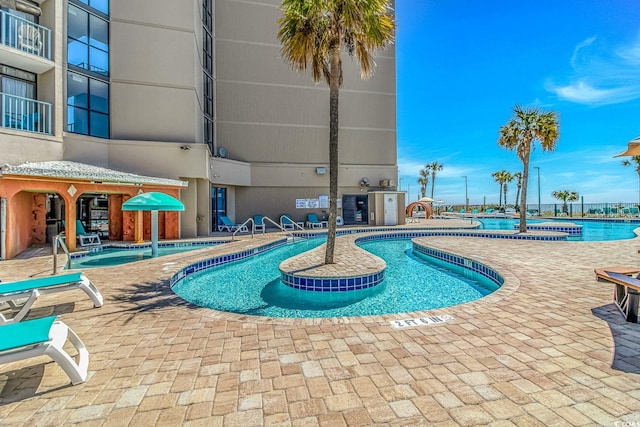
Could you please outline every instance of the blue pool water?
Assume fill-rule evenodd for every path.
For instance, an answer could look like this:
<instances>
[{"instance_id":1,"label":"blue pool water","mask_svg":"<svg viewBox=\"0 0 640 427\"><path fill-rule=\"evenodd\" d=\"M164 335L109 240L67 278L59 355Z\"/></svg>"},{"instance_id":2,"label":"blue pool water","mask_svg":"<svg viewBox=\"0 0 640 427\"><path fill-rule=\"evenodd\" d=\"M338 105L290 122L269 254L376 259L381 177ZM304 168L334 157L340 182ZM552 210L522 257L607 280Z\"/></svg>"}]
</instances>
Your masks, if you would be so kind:
<instances>
[{"instance_id":1,"label":"blue pool water","mask_svg":"<svg viewBox=\"0 0 640 427\"><path fill-rule=\"evenodd\" d=\"M178 282L173 288L176 294L196 305L229 312L262 316L296 318L312 318L375 315L408 312L432 309L459 304L477 299L498 289L498 285L485 277L461 268L413 253L410 240L380 240L361 243L361 247L384 259L388 263L383 283L373 288L346 292L323 293L293 289L281 283L278 265L285 259L313 248L323 243L325 239L314 239L283 246L245 260L224 265L193 274Z\"/></svg>"},{"instance_id":2,"label":"blue pool water","mask_svg":"<svg viewBox=\"0 0 640 427\"><path fill-rule=\"evenodd\" d=\"M108 248L81 256L72 258L72 269L81 269L97 267L104 267L115 266L143 260L151 258L151 247L146 247L142 248ZM158 248L158 256L164 256L199 249L217 244L213 243L206 245L194 245L186 243L181 243L174 246L162 246Z\"/></svg>"},{"instance_id":3,"label":"blue pool water","mask_svg":"<svg viewBox=\"0 0 640 427\"><path fill-rule=\"evenodd\" d=\"M565 224L568 222L583 226L582 231L582 236L571 236L566 240L573 241L597 241L620 240L630 239L637 236L632 232L636 228L640 227L640 223L636 222L612 221L581 220L577 219L560 220L550 219L537 220L527 219L527 224L533 224L545 222L554 222L560 224ZM473 221L480 221L484 226L480 228L491 230L514 230L514 225L519 224L519 219L508 219L500 218L492 219L481 218Z\"/></svg>"}]
</instances>

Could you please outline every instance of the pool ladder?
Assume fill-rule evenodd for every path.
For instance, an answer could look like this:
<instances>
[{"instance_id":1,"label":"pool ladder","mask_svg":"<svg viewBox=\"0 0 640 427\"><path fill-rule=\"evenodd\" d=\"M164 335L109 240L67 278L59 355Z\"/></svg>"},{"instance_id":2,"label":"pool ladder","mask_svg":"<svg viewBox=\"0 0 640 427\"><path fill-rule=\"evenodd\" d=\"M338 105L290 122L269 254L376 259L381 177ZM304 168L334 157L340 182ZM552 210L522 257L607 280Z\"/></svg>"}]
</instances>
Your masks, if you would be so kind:
<instances>
[{"instance_id":1,"label":"pool ladder","mask_svg":"<svg viewBox=\"0 0 640 427\"><path fill-rule=\"evenodd\" d=\"M58 262L57 263L58 257L58 247L61 247L67 256L67 261L64 268L67 269L71 269L71 258L70 253L66 245L65 241L65 237L64 231L54 237L53 242L53 271L52 275L56 275L58 272L57 266Z\"/></svg>"},{"instance_id":2,"label":"pool ladder","mask_svg":"<svg viewBox=\"0 0 640 427\"><path fill-rule=\"evenodd\" d=\"M251 223L251 233L252 239L255 232L255 223L253 218L249 218L236 229L232 234L231 240L234 241L235 235L244 227ZM284 232L291 237L294 242L295 240L295 235L286 229L280 224L274 221L270 218L264 215L263 220L264 225L265 220L271 223L283 232ZM292 221L291 222L294 226L299 228L304 231L304 228ZM263 226L262 232L264 235L266 227Z\"/></svg>"}]
</instances>

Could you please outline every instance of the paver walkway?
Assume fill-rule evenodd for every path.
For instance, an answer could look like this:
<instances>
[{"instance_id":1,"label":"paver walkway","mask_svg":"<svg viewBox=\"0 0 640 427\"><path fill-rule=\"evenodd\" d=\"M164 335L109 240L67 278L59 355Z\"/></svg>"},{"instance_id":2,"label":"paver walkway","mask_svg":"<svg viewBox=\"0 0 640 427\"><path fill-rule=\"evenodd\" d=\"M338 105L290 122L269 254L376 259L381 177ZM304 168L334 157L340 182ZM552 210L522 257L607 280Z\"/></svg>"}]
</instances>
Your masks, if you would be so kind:
<instances>
[{"instance_id":1,"label":"paver walkway","mask_svg":"<svg viewBox=\"0 0 640 427\"><path fill-rule=\"evenodd\" d=\"M51 425L124 426L172 425L237 426L286 425L302 426L439 425L561 426L636 425L640 422L640 325L625 323L611 302L612 286L594 281L593 268L611 265L640 265L639 240L594 243L521 241L467 237L431 237L420 239L428 245L475 259L498 270L506 279L504 289L475 302L433 311L390 316L330 319L273 319L222 313L192 306L171 293L167 283L173 272L197 258L256 245L263 239L275 239L272 234L225 245L118 267L85 270L104 295L106 305L96 310L83 294L64 293L40 298L30 316L58 313L78 333L91 353L88 382L72 387L60 367L45 360L0 366L0 425ZM5 281L50 273L51 256L0 262L0 278ZM390 320L438 314L453 316L453 322L393 330Z\"/></svg>"}]
</instances>

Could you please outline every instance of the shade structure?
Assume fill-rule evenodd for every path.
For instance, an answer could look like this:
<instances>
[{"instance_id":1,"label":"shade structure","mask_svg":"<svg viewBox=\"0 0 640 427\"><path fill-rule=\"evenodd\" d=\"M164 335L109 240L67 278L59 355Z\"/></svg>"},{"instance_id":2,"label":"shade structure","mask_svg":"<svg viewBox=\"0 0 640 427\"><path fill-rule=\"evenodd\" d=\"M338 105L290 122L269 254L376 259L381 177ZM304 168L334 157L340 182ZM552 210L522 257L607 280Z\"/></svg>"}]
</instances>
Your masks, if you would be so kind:
<instances>
[{"instance_id":1,"label":"shade structure","mask_svg":"<svg viewBox=\"0 0 640 427\"><path fill-rule=\"evenodd\" d=\"M149 192L136 195L122 204L122 211L151 211L152 257L157 257L158 253L158 211L184 211L184 204L177 199L167 194L157 192Z\"/></svg>"},{"instance_id":2,"label":"shade structure","mask_svg":"<svg viewBox=\"0 0 640 427\"><path fill-rule=\"evenodd\" d=\"M146 193L142 193L136 196L135 196L123 203L122 210L131 211L139 210L146 211L184 211L184 204L177 199L167 194L158 192L150 192Z\"/></svg>"},{"instance_id":3,"label":"shade structure","mask_svg":"<svg viewBox=\"0 0 640 427\"><path fill-rule=\"evenodd\" d=\"M407 217L411 217L415 208L419 206L423 208L425 211L425 219L428 219L432 217L433 213L433 209L430 202L428 202L417 201L409 204L406 209L406 215Z\"/></svg>"},{"instance_id":4,"label":"shade structure","mask_svg":"<svg viewBox=\"0 0 640 427\"><path fill-rule=\"evenodd\" d=\"M626 151L615 156L613 157L632 156L639 156L640 154L640 137L639 137L629 142L628 141L628 146Z\"/></svg>"},{"instance_id":5,"label":"shade structure","mask_svg":"<svg viewBox=\"0 0 640 427\"><path fill-rule=\"evenodd\" d=\"M434 199L433 199L429 197L423 197L419 199L418 202L434 202Z\"/></svg>"}]
</instances>

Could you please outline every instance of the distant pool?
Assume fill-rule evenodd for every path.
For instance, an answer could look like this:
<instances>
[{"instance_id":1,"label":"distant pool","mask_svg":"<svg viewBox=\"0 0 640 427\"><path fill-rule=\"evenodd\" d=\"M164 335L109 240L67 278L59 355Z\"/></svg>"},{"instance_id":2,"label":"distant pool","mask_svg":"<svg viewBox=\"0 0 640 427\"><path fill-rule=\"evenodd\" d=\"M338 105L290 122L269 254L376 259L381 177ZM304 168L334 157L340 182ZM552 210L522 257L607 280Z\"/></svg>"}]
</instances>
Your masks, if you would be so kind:
<instances>
[{"instance_id":1,"label":"distant pool","mask_svg":"<svg viewBox=\"0 0 640 427\"><path fill-rule=\"evenodd\" d=\"M561 224L571 222L577 225L582 225L582 236L571 236L566 239L569 241L597 241L624 240L637 237L633 231L640 226L640 221L636 220L635 221L620 219L622 220L583 220L571 218L565 219L547 218L539 220L527 219L527 224L532 224L553 222ZM481 229L494 230L515 230L514 225L519 224L519 219L490 218L473 219L482 223Z\"/></svg>"},{"instance_id":2,"label":"distant pool","mask_svg":"<svg viewBox=\"0 0 640 427\"><path fill-rule=\"evenodd\" d=\"M71 268L76 269L82 269L98 267L107 267L120 265L152 258L151 253L151 246L109 247L108 245L103 248L91 248L90 252L82 254L72 254ZM220 241L208 241L204 242L191 242L169 243L160 244L158 248L158 256L160 257L209 247L224 243Z\"/></svg>"}]
</instances>

